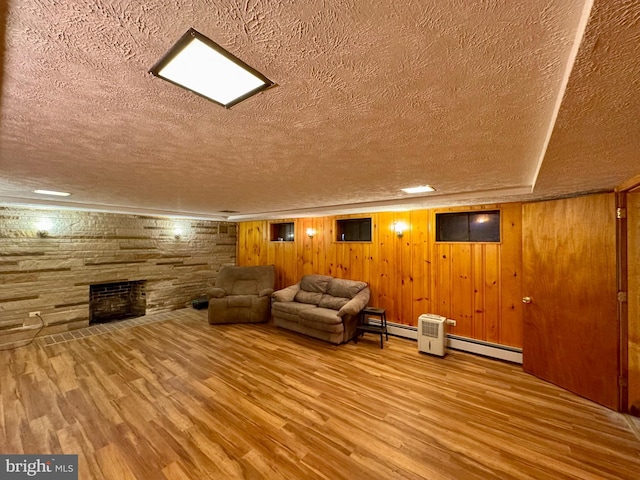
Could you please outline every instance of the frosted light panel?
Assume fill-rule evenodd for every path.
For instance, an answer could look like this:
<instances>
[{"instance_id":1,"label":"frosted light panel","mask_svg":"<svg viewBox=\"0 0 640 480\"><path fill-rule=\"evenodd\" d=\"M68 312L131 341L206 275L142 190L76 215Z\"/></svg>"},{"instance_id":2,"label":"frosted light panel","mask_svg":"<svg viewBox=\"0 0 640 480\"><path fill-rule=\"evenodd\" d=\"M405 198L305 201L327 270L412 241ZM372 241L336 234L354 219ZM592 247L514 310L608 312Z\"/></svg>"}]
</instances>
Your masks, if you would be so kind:
<instances>
[{"instance_id":1,"label":"frosted light panel","mask_svg":"<svg viewBox=\"0 0 640 480\"><path fill-rule=\"evenodd\" d=\"M400 189L403 191L410 194L432 192L436 190L432 187L428 185L424 185L422 186L412 187Z\"/></svg>"},{"instance_id":2,"label":"frosted light panel","mask_svg":"<svg viewBox=\"0 0 640 480\"><path fill-rule=\"evenodd\" d=\"M34 190L34 193L46 195L61 196L70 196L71 194L67 192L53 191L49 190L45 190L37 189L39 190Z\"/></svg>"},{"instance_id":3,"label":"frosted light panel","mask_svg":"<svg viewBox=\"0 0 640 480\"><path fill-rule=\"evenodd\" d=\"M158 75L219 103L226 106L235 100L260 87L266 86L265 82L196 38L193 38L182 51L165 66L159 70Z\"/></svg>"}]
</instances>

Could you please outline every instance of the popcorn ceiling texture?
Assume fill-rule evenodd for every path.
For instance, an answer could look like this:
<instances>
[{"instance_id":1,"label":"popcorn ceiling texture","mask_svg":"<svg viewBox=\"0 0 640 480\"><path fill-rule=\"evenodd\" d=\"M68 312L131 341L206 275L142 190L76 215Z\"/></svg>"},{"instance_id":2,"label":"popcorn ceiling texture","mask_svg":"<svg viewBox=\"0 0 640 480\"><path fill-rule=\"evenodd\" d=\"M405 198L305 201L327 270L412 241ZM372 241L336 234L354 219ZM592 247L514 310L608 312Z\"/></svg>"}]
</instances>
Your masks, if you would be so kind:
<instances>
[{"instance_id":1,"label":"popcorn ceiling texture","mask_svg":"<svg viewBox=\"0 0 640 480\"><path fill-rule=\"evenodd\" d=\"M509 189L530 186L548 132L584 5L582 0L386 1L212 1L36 0L8 0L0 131L0 199L9 202L34 202L33 188L50 188L74 193L61 204L207 215L230 209L249 216L272 212L390 203L407 200L400 188L427 183L438 188L437 203L508 198ZM638 80L638 2L597 0L560 112L559 131L554 133L534 197L610 188L637 172L638 130L626 115L637 116L638 88L621 89ZM194 27L276 82L278 86L227 110L150 75L147 71L189 27ZM607 136L611 111L615 114L615 136ZM614 152L615 168L603 167Z\"/></svg>"},{"instance_id":2,"label":"popcorn ceiling texture","mask_svg":"<svg viewBox=\"0 0 640 480\"><path fill-rule=\"evenodd\" d=\"M630 0L615 2L596 2L584 42L581 47L558 118L537 185L547 195L562 194L567 190L594 190L614 187L640 172L640 48L640 2Z\"/></svg>"}]
</instances>

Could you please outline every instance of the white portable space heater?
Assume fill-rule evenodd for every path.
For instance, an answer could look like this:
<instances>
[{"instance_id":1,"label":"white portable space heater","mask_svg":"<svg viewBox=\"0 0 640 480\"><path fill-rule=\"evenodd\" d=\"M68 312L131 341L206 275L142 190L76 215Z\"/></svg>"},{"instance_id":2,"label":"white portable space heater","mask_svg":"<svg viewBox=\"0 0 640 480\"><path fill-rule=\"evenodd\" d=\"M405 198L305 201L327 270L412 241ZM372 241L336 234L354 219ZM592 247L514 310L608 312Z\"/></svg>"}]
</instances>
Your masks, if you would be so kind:
<instances>
[{"instance_id":1,"label":"white portable space heater","mask_svg":"<svg viewBox=\"0 0 640 480\"><path fill-rule=\"evenodd\" d=\"M442 356L446 355L446 317L433 314L421 314L418 319L418 331L417 339L419 352Z\"/></svg>"}]
</instances>

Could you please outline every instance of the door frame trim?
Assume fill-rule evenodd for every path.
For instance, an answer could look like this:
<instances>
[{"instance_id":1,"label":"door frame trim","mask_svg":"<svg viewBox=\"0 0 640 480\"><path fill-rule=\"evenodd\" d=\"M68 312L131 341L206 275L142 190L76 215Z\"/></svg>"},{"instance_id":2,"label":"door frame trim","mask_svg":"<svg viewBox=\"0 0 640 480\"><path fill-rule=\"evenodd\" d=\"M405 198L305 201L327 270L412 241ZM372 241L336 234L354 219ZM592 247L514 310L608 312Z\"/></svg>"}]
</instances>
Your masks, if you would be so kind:
<instances>
[{"instance_id":1,"label":"door frame trim","mask_svg":"<svg viewBox=\"0 0 640 480\"><path fill-rule=\"evenodd\" d=\"M628 338L629 334L628 315L628 302L619 300L617 308L619 331L619 378L618 382L619 390L619 412L628 413ZM616 250L617 292L628 292L628 262L627 229L627 221L626 217L616 218ZM626 209L627 205L627 191L616 191L615 196L616 209L621 208Z\"/></svg>"},{"instance_id":2,"label":"door frame trim","mask_svg":"<svg viewBox=\"0 0 640 480\"><path fill-rule=\"evenodd\" d=\"M628 302L618 301L618 310L620 330L620 376L619 380L620 396L620 411L628 414L628 360L629 362L628 349L629 331ZM617 273L618 281L618 292L628 292L628 234L627 217L617 219L616 224ZM627 194L631 192L637 192L640 188L640 175L637 175L620 184L615 190L616 198L616 208L627 208Z\"/></svg>"}]
</instances>

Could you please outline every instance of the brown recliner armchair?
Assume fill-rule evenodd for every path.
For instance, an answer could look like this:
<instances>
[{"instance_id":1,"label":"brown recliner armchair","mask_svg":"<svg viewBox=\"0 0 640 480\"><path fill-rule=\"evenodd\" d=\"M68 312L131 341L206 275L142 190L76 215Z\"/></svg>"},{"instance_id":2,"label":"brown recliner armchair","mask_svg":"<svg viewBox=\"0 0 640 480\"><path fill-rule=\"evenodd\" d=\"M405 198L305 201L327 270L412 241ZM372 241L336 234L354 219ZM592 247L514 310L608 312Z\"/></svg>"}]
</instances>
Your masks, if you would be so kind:
<instances>
[{"instance_id":1,"label":"brown recliner armchair","mask_svg":"<svg viewBox=\"0 0 640 480\"><path fill-rule=\"evenodd\" d=\"M209 290L208 324L243 323L255 323L268 321L270 317L270 301L271 295L274 291L275 281L275 270L274 266L222 266L216 279L215 286Z\"/></svg>"}]
</instances>

